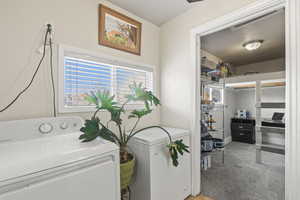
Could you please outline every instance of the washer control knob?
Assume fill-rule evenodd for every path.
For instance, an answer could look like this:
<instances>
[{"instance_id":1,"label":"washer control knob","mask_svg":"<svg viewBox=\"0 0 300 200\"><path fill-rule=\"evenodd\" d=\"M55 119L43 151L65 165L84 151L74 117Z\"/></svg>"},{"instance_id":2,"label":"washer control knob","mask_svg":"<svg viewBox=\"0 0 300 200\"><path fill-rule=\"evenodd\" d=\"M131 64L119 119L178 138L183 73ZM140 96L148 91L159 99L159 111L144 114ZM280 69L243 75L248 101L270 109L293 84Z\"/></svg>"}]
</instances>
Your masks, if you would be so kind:
<instances>
[{"instance_id":1,"label":"washer control knob","mask_svg":"<svg viewBox=\"0 0 300 200\"><path fill-rule=\"evenodd\" d=\"M67 122L64 122L60 124L60 128L64 130L68 128L69 126Z\"/></svg>"},{"instance_id":2,"label":"washer control knob","mask_svg":"<svg viewBox=\"0 0 300 200\"><path fill-rule=\"evenodd\" d=\"M42 134L46 134L50 133L53 129L53 126L51 124L47 123L44 123L39 126L39 130Z\"/></svg>"}]
</instances>

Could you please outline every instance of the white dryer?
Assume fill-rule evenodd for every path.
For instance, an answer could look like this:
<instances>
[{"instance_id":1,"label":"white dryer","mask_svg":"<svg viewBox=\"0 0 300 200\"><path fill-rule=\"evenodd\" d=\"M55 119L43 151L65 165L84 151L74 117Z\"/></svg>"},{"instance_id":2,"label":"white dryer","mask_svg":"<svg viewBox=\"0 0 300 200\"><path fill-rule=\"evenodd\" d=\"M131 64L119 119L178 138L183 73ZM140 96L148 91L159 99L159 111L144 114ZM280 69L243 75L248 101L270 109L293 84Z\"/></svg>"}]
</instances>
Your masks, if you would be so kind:
<instances>
[{"instance_id":1,"label":"white dryer","mask_svg":"<svg viewBox=\"0 0 300 200\"><path fill-rule=\"evenodd\" d=\"M48 118L14 121L0 122L0 200L81 200L85 199L90 200L120 200L119 159L118 147L111 143L99 139L89 143L81 143L78 139L82 123L82 119L77 117L62 117L60 118Z\"/></svg>"}]
</instances>

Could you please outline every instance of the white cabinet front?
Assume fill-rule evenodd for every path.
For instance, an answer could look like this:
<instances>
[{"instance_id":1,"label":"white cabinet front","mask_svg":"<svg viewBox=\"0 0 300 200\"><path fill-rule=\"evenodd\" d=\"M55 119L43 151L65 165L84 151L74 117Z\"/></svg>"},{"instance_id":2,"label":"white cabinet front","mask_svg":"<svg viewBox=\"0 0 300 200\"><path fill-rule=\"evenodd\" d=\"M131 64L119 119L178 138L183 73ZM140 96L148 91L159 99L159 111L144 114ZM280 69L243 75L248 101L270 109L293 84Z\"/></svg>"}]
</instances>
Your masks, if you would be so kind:
<instances>
[{"instance_id":1,"label":"white cabinet front","mask_svg":"<svg viewBox=\"0 0 300 200\"><path fill-rule=\"evenodd\" d=\"M0 200L84 200L82 199L91 200L119 200L119 193L118 189L117 184L119 184L117 175L116 170L116 164L111 160L106 160L105 162L101 162L72 171L44 180L33 183L16 190L8 192L4 194L0 195Z\"/></svg>"},{"instance_id":2,"label":"white cabinet front","mask_svg":"<svg viewBox=\"0 0 300 200\"><path fill-rule=\"evenodd\" d=\"M190 188L191 183L190 154L185 153L184 156L179 156L179 165L176 167L174 167L171 160L165 143L161 145L154 146L150 149L151 181L151 200L160 200L164 199L177 200L182 200L191 194L191 186ZM189 138L185 136L184 141L185 145L189 145Z\"/></svg>"}]
</instances>

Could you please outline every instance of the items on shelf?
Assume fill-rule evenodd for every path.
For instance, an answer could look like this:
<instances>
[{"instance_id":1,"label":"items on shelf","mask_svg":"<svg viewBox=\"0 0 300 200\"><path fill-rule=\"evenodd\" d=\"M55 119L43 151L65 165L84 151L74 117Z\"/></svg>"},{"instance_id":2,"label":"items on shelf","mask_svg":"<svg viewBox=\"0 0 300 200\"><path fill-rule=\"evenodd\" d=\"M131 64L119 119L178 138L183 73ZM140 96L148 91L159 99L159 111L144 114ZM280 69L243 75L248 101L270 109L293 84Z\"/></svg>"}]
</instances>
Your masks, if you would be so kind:
<instances>
[{"instance_id":1,"label":"items on shelf","mask_svg":"<svg viewBox=\"0 0 300 200\"><path fill-rule=\"evenodd\" d=\"M284 115L285 115L284 113L274 112L271 120L265 119L262 121L261 125L263 126L272 127L285 128Z\"/></svg>"},{"instance_id":2,"label":"items on shelf","mask_svg":"<svg viewBox=\"0 0 300 200\"><path fill-rule=\"evenodd\" d=\"M209 118L207 122L209 130L214 131L212 130L216 130L213 128L213 124L217 122L213 119L213 118L211 114L210 113Z\"/></svg>"},{"instance_id":3,"label":"items on shelf","mask_svg":"<svg viewBox=\"0 0 300 200\"><path fill-rule=\"evenodd\" d=\"M251 118L251 116L250 112L244 109L240 110L237 110L236 114L235 115L236 118L247 119Z\"/></svg>"},{"instance_id":4,"label":"items on shelf","mask_svg":"<svg viewBox=\"0 0 300 200\"><path fill-rule=\"evenodd\" d=\"M211 156L210 155L206 155L202 157L201 160L201 168L205 170L209 169L210 167L211 169Z\"/></svg>"},{"instance_id":5,"label":"items on shelf","mask_svg":"<svg viewBox=\"0 0 300 200\"><path fill-rule=\"evenodd\" d=\"M211 164L208 155L211 152L219 151L222 152L222 161L224 164L224 148L225 144L224 125L224 118L225 118L223 98L224 95L225 81L226 76L228 76L230 70L229 67L231 65L224 63L214 64L214 66L210 65L213 64L204 57L202 61L201 72L201 147L202 155L201 160L202 168L206 170L206 169L210 168ZM222 112L220 114L216 115L218 112Z\"/></svg>"},{"instance_id":6,"label":"items on shelf","mask_svg":"<svg viewBox=\"0 0 300 200\"><path fill-rule=\"evenodd\" d=\"M205 137L202 137L201 144L201 151L204 152L211 152L215 150L222 150L220 149L224 148L224 143L222 139L214 138L210 135L209 135Z\"/></svg>"},{"instance_id":7,"label":"items on shelf","mask_svg":"<svg viewBox=\"0 0 300 200\"><path fill-rule=\"evenodd\" d=\"M204 152L210 152L214 150L214 146L213 139L212 137L208 139L202 138L201 143L201 151Z\"/></svg>"},{"instance_id":8,"label":"items on shelf","mask_svg":"<svg viewBox=\"0 0 300 200\"><path fill-rule=\"evenodd\" d=\"M201 75L203 75L210 78L210 80L218 82L222 78L227 77L232 75L231 65L229 63L221 62L217 63L219 64L211 64L213 62L208 60L206 57L202 57L201 63L202 61L201 71ZM211 63L209 64L206 63Z\"/></svg>"}]
</instances>

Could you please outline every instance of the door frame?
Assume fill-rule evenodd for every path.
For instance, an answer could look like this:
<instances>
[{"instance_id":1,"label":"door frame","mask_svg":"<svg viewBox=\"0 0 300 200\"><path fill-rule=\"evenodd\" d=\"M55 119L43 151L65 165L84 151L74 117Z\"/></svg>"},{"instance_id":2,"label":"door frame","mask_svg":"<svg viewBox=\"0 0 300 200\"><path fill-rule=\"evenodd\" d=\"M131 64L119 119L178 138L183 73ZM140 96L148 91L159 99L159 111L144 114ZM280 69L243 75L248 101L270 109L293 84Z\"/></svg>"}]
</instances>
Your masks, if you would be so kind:
<instances>
[{"instance_id":1,"label":"door frame","mask_svg":"<svg viewBox=\"0 0 300 200\"><path fill-rule=\"evenodd\" d=\"M300 104L296 104L300 101L300 77L300 67L298 70L296 65L300 64L300 8L300 0L259 0L222 17L216 19L197 27L193 28L190 33L190 44L191 50L190 64L194 71L192 90L192 117L191 128L193 133L193 137L191 145L192 157L192 195L196 195L200 193L201 189L201 178L200 159L201 153L200 120L200 107L201 101L200 92L201 70L200 68L201 64L200 41L201 37L230 27L247 21L279 9L285 8L286 34L286 116L287 120L286 123L285 154L285 200L296 200L300 195L300 190L296 188L300 183L300 155L300 128Z\"/></svg>"}]
</instances>

